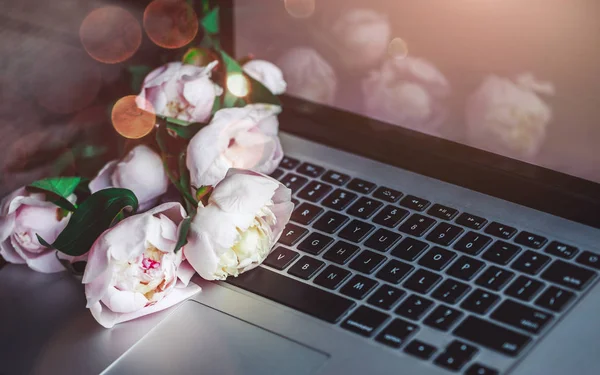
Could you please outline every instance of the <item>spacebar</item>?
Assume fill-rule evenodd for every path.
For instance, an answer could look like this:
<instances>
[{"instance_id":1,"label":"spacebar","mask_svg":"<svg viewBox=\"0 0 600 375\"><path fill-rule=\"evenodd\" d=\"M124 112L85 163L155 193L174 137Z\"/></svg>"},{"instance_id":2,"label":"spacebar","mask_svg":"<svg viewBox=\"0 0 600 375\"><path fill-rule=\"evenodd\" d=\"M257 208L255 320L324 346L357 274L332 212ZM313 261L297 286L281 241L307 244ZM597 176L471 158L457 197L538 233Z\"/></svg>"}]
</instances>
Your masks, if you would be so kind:
<instances>
[{"instance_id":1,"label":"spacebar","mask_svg":"<svg viewBox=\"0 0 600 375\"><path fill-rule=\"evenodd\" d=\"M343 315L355 305L353 301L292 279L261 267L256 268L237 277L231 277L227 279L228 283L305 313L326 321L333 323L337 322Z\"/></svg>"}]
</instances>

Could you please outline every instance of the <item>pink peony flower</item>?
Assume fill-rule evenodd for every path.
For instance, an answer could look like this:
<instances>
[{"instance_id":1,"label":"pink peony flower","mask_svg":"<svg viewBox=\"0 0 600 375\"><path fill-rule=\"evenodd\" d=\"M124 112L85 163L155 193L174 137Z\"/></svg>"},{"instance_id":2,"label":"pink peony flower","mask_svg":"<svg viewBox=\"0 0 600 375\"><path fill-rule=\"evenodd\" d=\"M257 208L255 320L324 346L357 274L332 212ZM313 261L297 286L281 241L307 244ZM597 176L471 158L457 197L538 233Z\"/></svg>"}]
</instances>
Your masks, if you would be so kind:
<instances>
[{"instance_id":1,"label":"pink peony flower","mask_svg":"<svg viewBox=\"0 0 600 375\"><path fill-rule=\"evenodd\" d=\"M287 85L283 77L282 71L274 64L270 62L262 60L252 60L243 65L244 72L261 83L275 95L283 94L286 90Z\"/></svg>"}]
</instances>

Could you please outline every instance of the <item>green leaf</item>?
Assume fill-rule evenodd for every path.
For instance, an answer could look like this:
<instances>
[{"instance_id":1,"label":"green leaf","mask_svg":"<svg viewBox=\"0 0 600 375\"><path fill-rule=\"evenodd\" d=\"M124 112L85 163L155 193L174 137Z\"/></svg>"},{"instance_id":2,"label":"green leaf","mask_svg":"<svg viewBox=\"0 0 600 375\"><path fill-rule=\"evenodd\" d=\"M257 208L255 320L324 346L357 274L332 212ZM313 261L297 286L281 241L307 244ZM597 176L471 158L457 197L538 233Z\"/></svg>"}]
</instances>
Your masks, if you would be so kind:
<instances>
[{"instance_id":1,"label":"green leaf","mask_svg":"<svg viewBox=\"0 0 600 375\"><path fill-rule=\"evenodd\" d=\"M139 92L141 89L143 81L146 76L151 70L150 66L140 65L130 66L127 68L132 76L131 85L133 92Z\"/></svg>"},{"instance_id":2,"label":"green leaf","mask_svg":"<svg viewBox=\"0 0 600 375\"><path fill-rule=\"evenodd\" d=\"M179 137L184 139L189 140L201 129L207 125L202 123L193 123L187 126L180 126L173 124L168 124L166 127L176 133Z\"/></svg>"},{"instance_id":3,"label":"green leaf","mask_svg":"<svg viewBox=\"0 0 600 375\"><path fill-rule=\"evenodd\" d=\"M219 8L217 7L209 11L204 17L201 22L205 30L209 34L217 34L219 31Z\"/></svg>"},{"instance_id":4,"label":"green leaf","mask_svg":"<svg viewBox=\"0 0 600 375\"><path fill-rule=\"evenodd\" d=\"M109 188L97 192L93 194L80 205L78 209L74 212L65 228L59 235L55 242L50 244L38 235L37 236L40 243L44 246L54 248L68 255L75 256L79 256L88 252L92 245L101 234L115 224L115 218L126 211L134 213L138 207L138 201L135 195L131 190L118 188Z\"/></svg>"},{"instance_id":5,"label":"green leaf","mask_svg":"<svg viewBox=\"0 0 600 375\"><path fill-rule=\"evenodd\" d=\"M250 92L246 99L247 103L258 103L271 104L281 106L281 103L278 97L274 94L260 82L251 77L246 75L250 82Z\"/></svg>"},{"instance_id":6,"label":"green leaf","mask_svg":"<svg viewBox=\"0 0 600 375\"><path fill-rule=\"evenodd\" d=\"M191 216L187 216L181 223L179 229L178 238L177 243L176 243L174 252L177 253L181 248L187 244L187 236L189 232L191 224L193 217Z\"/></svg>"},{"instance_id":7,"label":"green leaf","mask_svg":"<svg viewBox=\"0 0 600 375\"><path fill-rule=\"evenodd\" d=\"M54 178L50 178L36 181L27 186L27 190L40 191L48 194L48 200L62 208L69 211L75 211L76 207L67 199L75 190L81 181L81 177L58 177Z\"/></svg>"}]
</instances>

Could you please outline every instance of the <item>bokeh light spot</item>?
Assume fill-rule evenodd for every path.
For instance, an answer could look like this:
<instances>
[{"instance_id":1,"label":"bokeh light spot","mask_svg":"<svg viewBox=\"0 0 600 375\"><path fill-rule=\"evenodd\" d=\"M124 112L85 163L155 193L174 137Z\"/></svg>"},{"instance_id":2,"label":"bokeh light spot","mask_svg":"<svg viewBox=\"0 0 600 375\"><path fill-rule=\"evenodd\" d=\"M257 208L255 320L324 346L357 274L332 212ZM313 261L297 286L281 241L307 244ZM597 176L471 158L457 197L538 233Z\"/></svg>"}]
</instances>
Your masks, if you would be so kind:
<instances>
[{"instance_id":1,"label":"bokeh light spot","mask_svg":"<svg viewBox=\"0 0 600 375\"><path fill-rule=\"evenodd\" d=\"M179 48L184 46L193 40L197 33L199 27L197 15L191 6L182 0L154 0L145 9L143 21L145 30L149 38L156 44L161 47L171 49Z\"/></svg>"},{"instance_id":2,"label":"bokeh light spot","mask_svg":"<svg viewBox=\"0 0 600 375\"><path fill-rule=\"evenodd\" d=\"M230 92L234 95L238 97L244 97L248 95L250 89L248 80L243 74L239 73L231 73L227 78L227 87Z\"/></svg>"},{"instance_id":3,"label":"bokeh light spot","mask_svg":"<svg viewBox=\"0 0 600 375\"><path fill-rule=\"evenodd\" d=\"M314 13L315 9L315 0L284 0L284 4L287 11L292 17L299 18L308 18Z\"/></svg>"},{"instance_id":4,"label":"bokeh light spot","mask_svg":"<svg viewBox=\"0 0 600 375\"><path fill-rule=\"evenodd\" d=\"M156 122L156 117L151 103L144 98L133 95L129 95L118 100L113 107L111 115L112 124L116 131L125 138L134 139L142 138L151 132Z\"/></svg>"},{"instance_id":5,"label":"bokeh light spot","mask_svg":"<svg viewBox=\"0 0 600 375\"><path fill-rule=\"evenodd\" d=\"M81 24L79 32L81 41L85 49L91 57L103 63L112 64L118 63L126 60L133 56L141 45L142 35L141 27L136 19L125 9L115 6L110 6L96 9L87 15Z\"/></svg>"},{"instance_id":6,"label":"bokeh light spot","mask_svg":"<svg viewBox=\"0 0 600 375\"><path fill-rule=\"evenodd\" d=\"M406 42L402 39L398 37L392 39L388 46L388 53L390 57L400 59L406 58L408 55L408 46Z\"/></svg>"}]
</instances>

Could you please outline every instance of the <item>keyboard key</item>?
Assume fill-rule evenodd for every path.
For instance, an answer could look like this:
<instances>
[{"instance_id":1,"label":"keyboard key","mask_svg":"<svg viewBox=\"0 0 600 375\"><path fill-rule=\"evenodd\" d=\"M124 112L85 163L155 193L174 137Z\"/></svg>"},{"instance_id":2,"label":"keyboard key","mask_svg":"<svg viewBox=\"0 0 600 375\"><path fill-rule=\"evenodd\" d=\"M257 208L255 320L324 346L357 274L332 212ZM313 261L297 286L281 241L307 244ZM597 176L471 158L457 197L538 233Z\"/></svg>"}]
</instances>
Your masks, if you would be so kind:
<instances>
[{"instance_id":1,"label":"keyboard key","mask_svg":"<svg viewBox=\"0 0 600 375\"><path fill-rule=\"evenodd\" d=\"M310 254L315 255L319 254L328 246L333 242L333 238L324 235L319 233L313 232L303 241L298 245L298 249Z\"/></svg>"},{"instance_id":2,"label":"keyboard key","mask_svg":"<svg viewBox=\"0 0 600 375\"><path fill-rule=\"evenodd\" d=\"M530 250L526 250L512 265L511 268L533 275L539 273L550 260L550 257Z\"/></svg>"},{"instance_id":3,"label":"keyboard key","mask_svg":"<svg viewBox=\"0 0 600 375\"><path fill-rule=\"evenodd\" d=\"M386 345L394 348L398 348L410 337L418 331L418 327L415 325L404 320L396 318L382 330L380 334L376 337L376 341L377 341Z\"/></svg>"},{"instance_id":4,"label":"keyboard key","mask_svg":"<svg viewBox=\"0 0 600 375\"><path fill-rule=\"evenodd\" d=\"M351 263L350 261L349 267L360 272L368 274L372 273L375 269L379 267L386 259L386 257L382 255L368 250L363 250Z\"/></svg>"},{"instance_id":5,"label":"keyboard key","mask_svg":"<svg viewBox=\"0 0 600 375\"><path fill-rule=\"evenodd\" d=\"M288 174L284 176L281 180L281 183L292 190L294 192L298 191L300 188L308 182L308 179L292 173L288 173Z\"/></svg>"},{"instance_id":6,"label":"keyboard key","mask_svg":"<svg viewBox=\"0 0 600 375\"><path fill-rule=\"evenodd\" d=\"M355 299L362 299L373 289L378 285L378 282L360 275L354 275L340 290L341 293Z\"/></svg>"},{"instance_id":7,"label":"keyboard key","mask_svg":"<svg viewBox=\"0 0 600 375\"><path fill-rule=\"evenodd\" d=\"M382 203L376 200L366 197L362 197L352 205L346 212L352 215L362 219L366 219L373 215L378 209L382 207Z\"/></svg>"},{"instance_id":8,"label":"keyboard key","mask_svg":"<svg viewBox=\"0 0 600 375\"><path fill-rule=\"evenodd\" d=\"M401 200L400 205L401 205L407 208L418 211L422 211L426 209L430 204L430 202L424 199L412 195L408 195Z\"/></svg>"},{"instance_id":9,"label":"keyboard key","mask_svg":"<svg viewBox=\"0 0 600 375\"><path fill-rule=\"evenodd\" d=\"M300 161L296 159L289 157L285 156L282 160L279 166L279 167L290 170L296 168L300 163Z\"/></svg>"},{"instance_id":10,"label":"keyboard key","mask_svg":"<svg viewBox=\"0 0 600 375\"><path fill-rule=\"evenodd\" d=\"M431 357L437 350L434 346L430 345L418 340L413 340L405 347L404 351L407 353L417 357L421 359L426 360L430 359Z\"/></svg>"},{"instance_id":11,"label":"keyboard key","mask_svg":"<svg viewBox=\"0 0 600 375\"><path fill-rule=\"evenodd\" d=\"M491 235L505 239L510 239L517 232L516 228L511 227L497 222L492 222L485 228L484 232Z\"/></svg>"},{"instance_id":12,"label":"keyboard key","mask_svg":"<svg viewBox=\"0 0 600 375\"><path fill-rule=\"evenodd\" d=\"M347 188L354 191L364 194L368 194L374 189L376 185L375 184L361 179L355 178L348 183Z\"/></svg>"},{"instance_id":13,"label":"keyboard key","mask_svg":"<svg viewBox=\"0 0 600 375\"><path fill-rule=\"evenodd\" d=\"M407 281L403 285L407 288L422 294L426 294L440 281L442 277L436 274L423 269L419 269L409 277Z\"/></svg>"},{"instance_id":14,"label":"keyboard key","mask_svg":"<svg viewBox=\"0 0 600 375\"><path fill-rule=\"evenodd\" d=\"M414 260L430 246L426 243L409 237L405 237L391 252L391 255L405 260L412 261Z\"/></svg>"},{"instance_id":15,"label":"keyboard key","mask_svg":"<svg viewBox=\"0 0 600 375\"><path fill-rule=\"evenodd\" d=\"M270 178L271 177L275 179L278 179L283 176L285 172L281 169L278 168L270 174Z\"/></svg>"},{"instance_id":16,"label":"keyboard key","mask_svg":"<svg viewBox=\"0 0 600 375\"><path fill-rule=\"evenodd\" d=\"M472 279L484 266L484 262L478 260L467 256L461 256L458 260L453 263L446 273L451 276L464 280L468 281Z\"/></svg>"},{"instance_id":17,"label":"keyboard key","mask_svg":"<svg viewBox=\"0 0 600 375\"><path fill-rule=\"evenodd\" d=\"M353 220L343 228L339 234L340 237L357 243L362 241L374 228L374 226L370 224L357 220Z\"/></svg>"},{"instance_id":18,"label":"keyboard key","mask_svg":"<svg viewBox=\"0 0 600 375\"><path fill-rule=\"evenodd\" d=\"M434 302L428 299L415 295L410 295L407 299L403 301L395 311L395 313L410 319L415 320L419 320L424 314L434 303Z\"/></svg>"},{"instance_id":19,"label":"keyboard key","mask_svg":"<svg viewBox=\"0 0 600 375\"><path fill-rule=\"evenodd\" d=\"M324 266L324 262L307 256L304 256L294 264L288 271L289 274L305 279L309 279Z\"/></svg>"},{"instance_id":20,"label":"keyboard key","mask_svg":"<svg viewBox=\"0 0 600 375\"><path fill-rule=\"evenodd\" d=\"M489 289L498 291L502 289L514 275L514 273L494 266L491 266L484 271L484 272L476 281L477 284Z\"/></svg>"},{"instance_id":21,"label":"keyboard key","mask_svg":"<svg viewBox=\"0 0 600 375\"><path fill-rule=\"evenodd\" d=\"M493 369L489 367L483 365L479 363L475 363L469 367L465 373L465 375L499 375L499 374L498 370Z\"/></svg>"},{"instance_id":22,"label":"keyboard key","mask_svg":"<svg viewBox=\"0 0 600 375\"><path fill-rule=\"evenodd\" d=\"M323 216L313 224L313 227L324 232L332 234L336 232L344 224L349 220L347 216L331 211L327 211Z\"/></svg>"},{"instance_id":23,"label":"keyboard key","mask_svg":"<svg viewBox=\"0 0 600 375\"><path fill-rule=\"evenodd\" d=\"M454 304L462 298L470 289L469 285L450 279L446 279L442 284L435 289L431 296L436 299L449 304Z\"/></svg>"},{"instance_id":24,"label":"keyboard key","mask_svg":"<svg viewBox=\"0 0 600 375\"><path fill-rule=\"evenodd\" d=\"M329 265L314 279L314 283L332 290L340 286L343 281L350 275L350 272L348 271L333 265Z\"/></svg>"},{"instance_id":25,"label":"keyboard key","mask_svg":"<svg viewBox=\"0 0 600 375\"><path fill-rule=\"evenodd\" d=\"M416 237L420 237L436 223L435 220L418 214L414 214L398 228L399 230L405 233L412 235Z\"/></svg>"},{"instance_id":26,"label":"keyboard key","mask_svg":"<svg viewBox=\"0 0 600 375\"><path fill-rule=\"evenodd\" d=\"M541 307L552 310L558 312L562 311L567 304L575 297L575 294L571 292L554 286L550 286L545 290L535 302L535 304Z\"/></svg>"},{"instance_id":27,"label":"keyboard key","mask_svg":"<svg viewBox=\"0 0 600 375\"><path fill-rule=\"evenodd\" d=\"M435 364L452 371L458 371L479 351L475 347L459 341L455 340L448 345L444 352L437 357L434 361Z\"/></svg>"},{"instance_id":28,"label":"keyboard key","mask_svg":"<svg viewBox=\"0 0 600 375\"><path fill-rule=\"evenodd\" d=\"M369 338L377 328L383 324L389 317L388 315L365 306L359 306L340 326L350 331Z\"/></svg>"},{"instance_id":29,"label":"keyboard key","mask_svg":"<svg viewBox=\"0 0 600 375\"><path fill-rule=\"evenodd\" d=\"M527 344L531 341L530 337L505 328L474 316L469 316L464 320L454 329L453 334L457 336L483 346L487 348L509 356L516 357Z\"/></svg>"},{"instance_id":30,"label":"keyboard key","mask_svg":"<svg viewBox=\"0 0 600 375\"><path fill-rule=\"evenodd\" d=\"M397 288L395 288L386 284L383 284L375 291L367 301L370 304L379 308L388 310L401 298L407 293Z\"/></svg>"},{"instance_id":31,"label":"keyboard key","mask_svg":"<svg viewBox=\"0 0 600 375\"><path fill-rule=\"evenodd\" d=\"M596 278L596 273L587 269L559 260L555 260L541 275L542 279L576 290L583 290L592 280Z\"/></svg>"},{"instance_id":32,"label":"keyboard key","mask_svg":"<svg viewBox=\"0 0 600 375\"><path fill-rule=\"evenodd\" d=\"M312 181L296 195L300 198L312 202L317 202L323 198L333 188L329 185L316 181Z\"/></svg>"},{"instance_id":33,"label":"keyboard key","mask_svg":"<svg viewBox=\"0 0 600 375\"><path fill-rule=\"evenodd\" d=\"M535 249L539 249L543 247L547 241L545 237L534 234L526 231L523 231L518 234L514 240L516 243Z\"/></svg>"},{"instance_id":34,"label":"keyboard key","mask_svg":"<svg viewBox=\"0 0 600 375\"><path fill-rule=\"evenodd\" d=\"M340 186L344 185L346 182L350 180L350 176L335 171L329 170L321 177L321 180L325 181L325 182Z\"/></svg>"},{"instance_id":35,"label":"keyboard key","mask_svg":"<svg viewBox=\"0 0 600 375\"><path fill-rule=\"evenodd\" d=\"M426 212L430 215L440 219L447 220L451 220L459 213L456 209L448 207L439 204L435 204Z\"/></svg>"},{"instance_id":36,"label":"keyboard key","mask_svg":"<svg viewBox=\"0 0 600 375\"><path fill-rule=\"evenodd\" d=\"M376 277L384 281L391 282L389 283L397 284L415 268L408 264L392 259L376 274Z\"/></svg>"},{"instance_id":37,"label":"keyboard key","mask_svg":"<svg viewBox=\"0 0 600 375\"><path fill-rule=\"evenodd\" d=\"M462 302L461 307L466 310L482 315L486 314L495 303L499 300L499 296L493 293L485 291L481 289L476 289Z\"/></svg>"},{"instance_id":38,"label":"keyboard key","mask_svg":"<svg viewBox=\"0 0 600 375\"><path fill-rule=\"evenodd\" d=\"M298 167L296 171L301 174L311 177L315 178L322 174L323 173L325 169L322 167L309 163L304 163Z\"/></svg>"},{"instance_id":39,"label":"keyboard key","mask_svg":"<svg viewBox=\"0 0 600 375\"><path fill-rule=\"evenodd\" d=\"M600 269L600 255L593 253L589 251L584 251L575 261L579 263L596 269Z\"/></svg>"},{"instance_id":40,"label":"keyboard key","mask_svg":"<svg viewBox=\"0 0 600 375\"><path fill-rule=\"evenodd\" d=\"M458 236L462 234L463 229L457 226L442 222L435 227L428 235L426 238L430 241L436 243L440 245L447 246L451 244Z\"/></svg>"},{"instance_id":41,"label":"keyboard key","mask_svg":"<svg viewBox=\"0 0 600 375\"><path fill-rule=\"evenodd\" d=\"M279 243L289 246L293 246L295 244L304 236L308 233L308 230L306 229L290 223L288 223L283 231L281 236L279 240Z\"/></svg>"},{"instance_id":42,"label":"keyboard key","mask_svg":"<svg viewBox=\"0 0 600 375\"><path fill-rule=\"evenodd\" d=\"M492 245L482 256L483 259L493 262L497 264L506 265L521 251L521 247L499 240L493 243Z\"/></svg>"},{"instance_id":43,"label":"keyboard key","mask_svg":"<svg viewBox=\"0 0 600 375\"><path fill-rule=\"evenodd\" d=\"M464 314L459 311L443 305L440 305L433 310L424 320L423 323L433 328L443 331L446 331Z\"/></svg>"},{"instance_id":44,"label":"keyboard key","mask_svg":"<svg viewBox=\"0 0 600 375\"><path fill-rule=\"evenodd\" d=\"M532 299L534 295L538 293L542 288L544 284L538 281L525 276L520 276L505 290L505 294L524 301L528 301Z\"/></svg>"},{"instance_id":45,"label":"keyboard key","mask_svg":"<svg viewBox=\"0 0 600 375\"><path fill-rule=\"evenodd\" d=\"M293 262L299 255L298 253L289 249L279 246L273 250L265 260L264 263L269 266L278 270L283 270Z\"/></svg>"},{"instance_id":46,"label":"keyboard key","mask_svg":"<svg viewBox=\"0 0 600 375\"><path fill-rule=\"evenodd\" d=\"M568 245L555 241L553 241L546 247L545 252L553 255L561 257L567 259L571 259L577 254L579 250L575 247Z\"/></svg>"},{"instance_id":47,"label":"keyboard key","mask_svg":"<svg viewBox=\"0 0 600 375\"><path fill-rule=\"evenodd\" d=\"M469 228L477 230L482 229L487 222L487 220L481 217L464 212L455 221L460 225L465 226Z\"/></svg>"},{"instance_id":48,"label":"keyboard key","mask_svg":"<svg viewBox=\"0 0 600 375\"><path fill-rule=\"evenodd\" d=\"M365 242L365 246L369 247L378 251L385 252L394 244L401 238L401 235L384 229L377 229Z\"/></svg>"},{"instance_id":49,"label":"keyboard key","mask_svg":"<svg viewBox=\"0 0 600 375\"><path fill-rule=\"evenodd\" d=\"M424 256L420 258L418 264L437 271L440 271L446 267L456 257L456 253L442 248L437 246L435 246L427 252Z\"/></svg>"},{"instance_id":50,"label":"keyboard key","mask_svg":"<svg viewBox=\"0 0 600 375\"><path fill-rule=\"evenodd\" d=\"M321 204L326 207L334 209L340 211L344 210L351 202L357 198L357 195L342 189L337 189L331 193Z\"/></svg>"},{"instance_id":51,"label":"keyboard key","mask_svg":"<svg viewBox=\"0 0 600 375\"><path fill-rule=\"evenodd\" d=\"M486 246L490 244L492 240L490 237L474 232L468 232L454 245L454 249L458 250L464 253L471 255L478 255Z\"/></svg>"},{"instance_id":52,"label":"keyboard key","mask_svg":"<svg viewBox=\"0 0 600 375\"><path fill-rule=\"evenodd\" d=\"M374 197L388 202L393 203L397 202L403 195L401 192L382 186L376 190L373 194Z\"/></svg>"},{"instance_id":53,"label":"keyboard key","mask_svg":"<svg viewBox=\"0 0 600 375\"><path fill-rule=\"evenodd\" d=\"M326 291L272 271L262 267L258 267L250 271L243 273L236 277L228 278L226 282L233 285L302 312L331 323L335 323L351 309L357 304L353 301Z\"/></svg>"},{"instance_id":54,"label":"keyboard key","mask_svg":"<svg viewBox=\"0 0 600 375\"><path fill-rule=\"evenodd\" d=\"M359 247L344 241L337 241L323 256L324 259L334 262L338 264L345 264L354 254L358 252Z\"/></svg>"},{"instance_id":55,"label":"keyboard key","mask_svg":"<svg viewBox=\"0 0 600 375\"><path fill-rule=\"evenodd\" d=\"M309 203L303 203L295 209L291 217L291 220L296 222L300 224L307 225L311 223L315 219L324 211L322 208L316 206Z\"/></svg>"},{"instance_id":56,"label":"keyboard key","mask_svg":"<svg viewBox=\"0 0 600 375\"><path fill-rule=\"evenodd\" d=\"M506 299L497 307L491 315L491 318L495 320L516 328L536 334L540 332L553 318L551 314L529 307L515 301L508 299Z\"/></svg>"},{"instance_id":57,"label":"keyboard key","mask_svg":"<svg viewBox=\"0 0 600 375\"><path fill-rule=\"evenodd\" d=\"M372 220L374 223L382 225L387 227L392 228L396 226L404 219L409 215L409 211L404 209L388 205L379 212Z\"/></svg>"}]
</instances>

